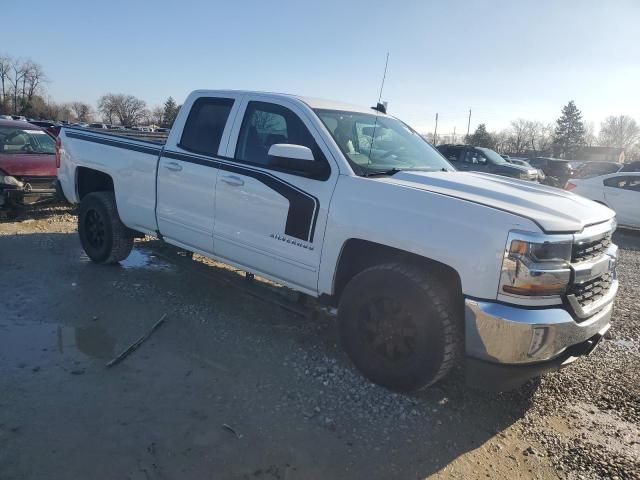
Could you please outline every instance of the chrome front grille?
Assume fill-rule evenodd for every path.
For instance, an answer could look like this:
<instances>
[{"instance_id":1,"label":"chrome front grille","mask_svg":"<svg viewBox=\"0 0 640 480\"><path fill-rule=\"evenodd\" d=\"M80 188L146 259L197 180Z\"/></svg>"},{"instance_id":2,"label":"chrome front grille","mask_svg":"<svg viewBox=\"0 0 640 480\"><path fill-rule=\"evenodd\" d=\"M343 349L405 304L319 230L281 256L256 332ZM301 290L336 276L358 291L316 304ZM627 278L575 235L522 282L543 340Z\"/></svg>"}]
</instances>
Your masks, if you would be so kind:
<instances>
[{"instance_id":1,"label":"chrome front grille","mask_svg":"<svg viewBox=\"0 0 640 480\"><path fill-rule=\"evenodd\" d=\"M577 263L594 259L599 257L605 253L611 244L611 232L599 238L586 240L581 242L575 243L572 250L572 263Z\"/></svg>"},{"instance_id":2,"label":"chrome front grille","mask_svg":"<svg viewBox=\"0 0 640 480\"><path fill-rule=\"evenodd\" d=\"M577 322L585 321L612 302L617 292L618 285L615 269L617 253L617 246L611 242L612 234L615 225L614 220L606 223L586 228L583 232L574 236L571 267L572 271L572 280L567 290L566 301Z\"/></svg>"},{"instance_id":3,"label":"chrome front grille","mask_svg":"<svg viewBox=\"0 0 640 480\"><path fill-rule=\"evenodd\" d=\"M614 279L612 273L607 273L605 274L583 283L574 285L570 287L569 294L574 296L575 299L582 308L588 307L590 304L596 303L604 297L611 287Z\"/></svg>"}]
</instances>

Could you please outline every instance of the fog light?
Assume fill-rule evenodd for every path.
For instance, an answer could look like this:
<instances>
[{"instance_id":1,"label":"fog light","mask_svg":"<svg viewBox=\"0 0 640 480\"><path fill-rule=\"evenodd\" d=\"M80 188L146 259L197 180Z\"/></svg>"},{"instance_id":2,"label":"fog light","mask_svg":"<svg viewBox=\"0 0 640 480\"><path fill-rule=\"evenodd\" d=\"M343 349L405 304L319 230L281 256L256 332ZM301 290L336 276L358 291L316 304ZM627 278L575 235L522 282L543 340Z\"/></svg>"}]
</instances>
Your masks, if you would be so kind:
<instances>
[{"instance_id":1,"label":"fog light","mask_svg":"<svg viewBox=\"0 0 640 480\"><path fill-rule=\"evenodd\" d=\"M544 346L547 335L547 327L538 327L533 329L532 336L528 353L529 356L533 356Z\"/></svg>"}]
</instances>

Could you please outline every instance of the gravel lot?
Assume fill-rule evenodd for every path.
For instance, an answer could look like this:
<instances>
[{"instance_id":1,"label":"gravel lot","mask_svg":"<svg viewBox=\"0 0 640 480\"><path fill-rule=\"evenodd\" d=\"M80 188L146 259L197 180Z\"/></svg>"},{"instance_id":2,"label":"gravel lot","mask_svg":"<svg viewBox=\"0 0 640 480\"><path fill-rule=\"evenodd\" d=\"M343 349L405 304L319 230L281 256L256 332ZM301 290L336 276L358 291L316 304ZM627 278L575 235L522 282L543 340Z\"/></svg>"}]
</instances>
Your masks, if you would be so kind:
<instances>
[{"instance_id":1,"label":"gravel lot","mask_svg":"<svg viewBox=\"0 0 640 480\"><path fill-rule=\"evenodd\" d=\"M463 386L459 374L418 395L400 395L371 384L358 375L339 348L334 320L322 314L297 314L307 309L278 307L277 301L294 294L268 282L246 282L234 270L196 256L193 261L178 251L150 238L137 242L134 252L121 266L103 267L91 264L81 252L71 209L46 208L0 224L0 445L0 479L126 478L139 479L198 478L503 478L640 478L640 234L618 232L616 241L621 247L619 274L621 284L611 334L592 355L511 393L495 394L473 391ZM146 331L166 312L167 320L140 349L109 370L105 363Z\"/></svg>"}]
</instances>

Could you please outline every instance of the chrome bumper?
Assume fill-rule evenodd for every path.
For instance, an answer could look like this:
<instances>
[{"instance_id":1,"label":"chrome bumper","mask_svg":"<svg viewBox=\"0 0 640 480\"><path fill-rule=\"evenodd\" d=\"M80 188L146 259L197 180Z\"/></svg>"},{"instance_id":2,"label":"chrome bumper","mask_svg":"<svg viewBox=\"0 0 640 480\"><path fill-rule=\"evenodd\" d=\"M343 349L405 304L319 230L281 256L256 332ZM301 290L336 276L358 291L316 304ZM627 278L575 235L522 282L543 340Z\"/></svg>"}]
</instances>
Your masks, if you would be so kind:
<instances>
[{"instance_id":1,"label":"chrome bumper","mask_svg":"<svg viewBox=\"0 0 640 480\"><path fill-rule=\"evenodd\" d=\"M617 282L610 288L614 293L607 304L591 317L578 324L566 310L558 308L528 309L491 302L469 299L465 299L465 339L467 356L480 360L501 364L524 365L553 360L570 347L587 341L595 336L604 335L609 328Z\"/></svg>"}]
</instances>

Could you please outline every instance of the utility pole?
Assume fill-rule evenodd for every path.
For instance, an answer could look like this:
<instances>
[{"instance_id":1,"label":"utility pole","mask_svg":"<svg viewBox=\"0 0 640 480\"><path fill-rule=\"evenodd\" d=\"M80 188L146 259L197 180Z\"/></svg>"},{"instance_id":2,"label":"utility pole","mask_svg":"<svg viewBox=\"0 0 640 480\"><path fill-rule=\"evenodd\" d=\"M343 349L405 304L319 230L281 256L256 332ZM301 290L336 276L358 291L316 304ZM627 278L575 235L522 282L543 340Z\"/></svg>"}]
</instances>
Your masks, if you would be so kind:
<instances>
[{"instance_id":1,"label":"utility pole","mask_svg":"<svg viewBox=\"0 0 640 480\"><path fill-rule=\"evenodd\" d=\"M454 125L453 135L453 139L452 143L455 144L456 144L456 128Z\"/></svg>"},{"instance_id":2,"label":"utility pole","mask_svg":"<svg viewBox=\"0 0 640 480\"><path fill-rule=\"evenodd\" d=\"M467 137L469 136L470 130L471 113L471 109L469 109L468 125L467 132Z\"/></svg>"},{"instance_id":3,"label":"utility pole","mask_svg":"<svg viewBox=\"0 0 640 480\"><path fill-rule=\"evenodd\" d=\"M433 144L435 147L436 143L437 134L438 118L438 113L436 113L435 120L435 126L433 138Z\"/></svg>"}]
</instances>

